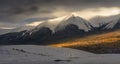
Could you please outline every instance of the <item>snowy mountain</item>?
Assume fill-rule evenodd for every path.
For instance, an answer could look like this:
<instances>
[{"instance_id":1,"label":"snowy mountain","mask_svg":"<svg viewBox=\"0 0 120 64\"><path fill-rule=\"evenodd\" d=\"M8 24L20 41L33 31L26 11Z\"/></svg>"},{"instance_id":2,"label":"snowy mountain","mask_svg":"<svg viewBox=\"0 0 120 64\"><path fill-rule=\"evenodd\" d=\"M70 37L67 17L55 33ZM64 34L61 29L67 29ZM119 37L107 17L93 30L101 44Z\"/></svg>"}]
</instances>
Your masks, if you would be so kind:
<instances>
[{"instance_id":1,"label":"snowy mountain","mask_svg":"<svg viewBox=\"0 0 120 64\"><path fill-rule=\"evenodd\" d=\"M31 39L30 41L34 41L41 42L45 41L46 44L47 42L46 43L47 39L49 43L51 41L57 40L60 39L58 40L63 39L70 38L78 36L82 36L92 28L92 25L87 21L77 16L73 15L68 15L70 16L66 16L55 19L50 20L42 22L37 26L33 29L29 31L28 30L29 35L24 37L24 38ZM42 42L41 44L43 44Z\"/></svg>"},{"instance_id":2,"label":"snowy mountain","mask_svg":"<svg viewBox=\"0 0 120 64\"><path fill-rule=\"evenodd\" d=\"M95 27L98 27L102 25L107 23L111 23L111 21L115 22L113 21L118 21L120 17L120 13L119 15L109 16L97 16L91 19L90 20L91 24Z\"/></svg>"},{"instance_id":3,"label":"snowy mountain","mask_svg":"<svg viewBox=\"0 0 120 64\"><path fill-rule=\"evenodd\" d=\"M120 14L117 15L105 17L103 16L98 16L91 19L90 21L92 25L94 28L91 30L96 31L100 31L98 32L103 31L113 30L120 29Z\"/></svg>"},{"instance_id":4,"label":"snowy mountain","mask_svg":"<svg viewBox=\"0 0 120 64\"><path fill-rule=\"evenodd\" d=\"M56 31L63 29L68 25L72 24L75 25L80 29L87 31L91 29L91 25L87 20L83 20L85 19L79 17L79 16L72 15L70 16L69 16L65 18L63 18L65 19L61 21L56 28Z\"/></svg>"},{"instance_id":5,"label":"snowy mountain","mask_svg":"<svg viewBox=\"0 0 120 64\"><path fill-rule=\"evenodd\" d=\"M105 29L111 29L115 30L116 29L120 29L120 19L118 20L109 22L104 28Z\"/></svg>"},{"instance_id":6,"label":"snowy mountain","mask_svg":"<svg viewBox=\"0 0 120 64\"><path fill-rule=\"evenodd\" d=\"M119 57L120 59L120 54L95 54L79 50L66 48L60 48L52 47L44 46L28 45L13 45L9 46L1 46L0 49L0 64L119 64L120 62Z\"/></svg>"},{"instance_id":7,"label":"snowy mountain","mask_svg":"<svg viewBox=\"0 0 120 64\"><path fill-rule=\"evenodd\" d=\"M46 27L50 29L54 32L58 31L65 28L66 26L72 24L78 26L78 28L83 30L87 31L91 29L91 25L88 21L83 19L78 16L76 16L72 14L72 15L61 17L56 19L45 21L41 23L34 29L31 31L36 31L43 27Z\"/></svg>"},{"instance_id":8,"label":"snowy mountain","mask_svg":"<svg viewBox=\"0 0 120 64\"><path fill-rule=\"evenodd\" d=\"M107 17L97 16L91 19L90 20L91 24L95 27L98 27L102 25L111 21L112 20Z\"/></svg>"}]
</instances>

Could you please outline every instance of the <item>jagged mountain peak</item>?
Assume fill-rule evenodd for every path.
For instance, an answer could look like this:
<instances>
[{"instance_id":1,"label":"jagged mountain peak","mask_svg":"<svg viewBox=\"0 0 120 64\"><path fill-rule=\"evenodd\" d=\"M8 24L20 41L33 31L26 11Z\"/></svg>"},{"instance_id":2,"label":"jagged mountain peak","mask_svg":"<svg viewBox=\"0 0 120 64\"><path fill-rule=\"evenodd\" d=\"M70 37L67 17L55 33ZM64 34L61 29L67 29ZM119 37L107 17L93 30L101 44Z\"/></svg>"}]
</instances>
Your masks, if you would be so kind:
<instances>
[{"instance_id":1,"label":"jagged mountain peak","mask_svg":"<svg viewBox=\"0 0 120 64\"><path fill-rule=\"evenodd\" d=\"M76 14L74 13L73 13L69 15L64 18L64 20L74 20L78 19L85 20Z\"/></svg>"},{"instance_id":2,"label":"jagged mountain peak","mask_svg":"<svg viewBox=\"0 0 120 64\"><path fill-rule=\"evenodd\" d=\"M83 19L78 16L72 15L67 17L63 20L66 21L73 21L73 22L77 20L78 18L79 20Z\"/></svg>"},{"instance_id":3,"label":"jagged mountain peak","mask_svg":"<svg viewBox=\"0 0 120 64\"><path fill-rule=\"evenodd\" d=\"M71 18L80 17L78 15L71 13L73 14L71 14L65 17L67 18Z\"/></svg>"},{"instance_id":4,"label":"jagged mountain peak","mask_svg":"<svg viewBox=\"0 0 120 64\"><path fill-rule=\"evenodd\" d=\"M73 14L69 16L68 15L65 19L64 17L64 20L59 23L56 29L56 31L59 30L64 29L67 25L72 24L73 24L77 26L78 26L79 29L83 29L83 30L87 31L91 29L91 24L86 20L80 17Z\"/></svg>"},{"instance_id":5,"label":"jagged mountain peak","mask_svg":"<svg viewBox=\"0 0 120 64\"><path fill-rule=\"evenodd\" d=\"M77 25L79 29L83 29L83 30L87 31L91 28L90 23L86 20L74 14L71 14L71 15L60 17L55 19L47 20L49 21L44 21L41 23L34 29L31 31L38 31L40 28L45 27L46 27L52 30L53 33L59 30L64 29L67 25L72 24L76 25L76 27Z\"/></svg>"}]
</instances>

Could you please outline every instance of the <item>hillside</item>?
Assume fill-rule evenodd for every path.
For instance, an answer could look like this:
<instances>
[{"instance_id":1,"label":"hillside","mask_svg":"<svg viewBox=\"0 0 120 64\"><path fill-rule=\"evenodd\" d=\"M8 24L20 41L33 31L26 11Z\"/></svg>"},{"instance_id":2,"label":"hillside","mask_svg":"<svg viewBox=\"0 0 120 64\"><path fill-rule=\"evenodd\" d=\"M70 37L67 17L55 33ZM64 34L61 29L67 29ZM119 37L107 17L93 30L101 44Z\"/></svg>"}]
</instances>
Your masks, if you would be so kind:
<instances>
[{"instance_id":1,"label":"hillside","mask_svg":"<svg viewBox=\"0 0 120 64\"><path fill-rule=\"evenodd\" d=\"M61 47L63 47L74 48L88 51L96 53L120 53L120 30L115 31L106 33L93 35L81 38L73 39L62 42L61 40L60 44L53 44L48 46Z\"/></svg>"}]
</instances>

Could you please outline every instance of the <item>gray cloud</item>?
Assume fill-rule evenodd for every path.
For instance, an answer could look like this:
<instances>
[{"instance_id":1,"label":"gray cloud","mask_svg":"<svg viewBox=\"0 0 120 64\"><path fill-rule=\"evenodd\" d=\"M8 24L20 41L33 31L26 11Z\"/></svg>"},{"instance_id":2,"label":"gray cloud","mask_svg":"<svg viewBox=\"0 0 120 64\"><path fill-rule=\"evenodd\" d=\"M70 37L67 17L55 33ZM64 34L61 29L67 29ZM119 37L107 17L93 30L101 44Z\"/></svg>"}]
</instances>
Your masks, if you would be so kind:
<instances>
[{"instance_id":1,"label":"gray cloud","mask_svg":"<svg viewBox=\"0 0 120 64\"><path fill-rule=\"evenodd\" d=\"M85 8L98 7L108 7L115 6L119 6L119 4L120 0L0 0L0 18L4 18L4 17L8 18L6 17L22 14L27 15L34 14L38 12L44 14L42 13L49 14L56 9L60 7L64 7L65 10L80 10ZM45 8L47 9L42 9Z\"/></svg>"},{"instance_id":2,"label":"gray cloud","mask_svg":"<svg viewBox=\"0 0 120 64\"><path fill-rule=\"evenodd\" d=\"M34 20L36 19L37 21L38 19L38 17L37 18L37 20L36 18L36 16L40 16L39 17L39 20L49 19L50 18L54 18L55 16L51 14L54 13L56 11L61 9L62 10L71 12L75 11L82 10L89 8L107 7L118 7L120 6L119 2L120 4L120 0L0 0L0 21L2 24L2 25L0 24L1 26L6 24L7 25L9 24L10 25L19 23L22 24L29 22L28 20L26 22L26 18L27 19L32 20L30 19ZM31 20L30 22L32 22ZM10 24L11 23L13 24Z\"/></svg>"}]
</instances>

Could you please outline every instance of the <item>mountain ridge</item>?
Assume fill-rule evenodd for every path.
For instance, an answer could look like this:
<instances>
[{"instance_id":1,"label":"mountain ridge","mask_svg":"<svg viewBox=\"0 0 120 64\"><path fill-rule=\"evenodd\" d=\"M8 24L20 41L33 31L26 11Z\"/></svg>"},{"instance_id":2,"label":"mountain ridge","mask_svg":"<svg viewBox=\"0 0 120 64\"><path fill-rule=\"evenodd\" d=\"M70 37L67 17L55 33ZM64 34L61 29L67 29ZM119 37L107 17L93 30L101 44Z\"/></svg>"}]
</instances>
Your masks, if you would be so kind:
<instances>
[{"instance_id":1,"label":"mountain ridge","mask_svg":"<svg viewBox=\"0 0 120 64\"><path fill-rule=\"evenodd\" d=\"M108 21L108 23L104 23L102 24L98 27L94 27L91 23L92 22L87 21L82 18L78 16L72 15L68 16L65 16L61 18L55 19L57 20L53 20L45 21L41 23L37 26L31 30L26 30L18 32L8 33L0 36L0 42L1 42L0 44L21 44L21 43L24 44L50 44L54 42L55 43L57 41L64 40L70 38L82 37L94 34L98 34L111 31L115 30L118 30L119 28L119 23L117 23L117 25L116 24L116 23L114 24L116 25L114 26L118 26L117 29L116 28L108 29L104 28L110 24ZM112 21L114 22L120 22L118 20L116 21ZM19 43L15 43L18 42L19 42Z\"/></svg>"}]
</instances>

